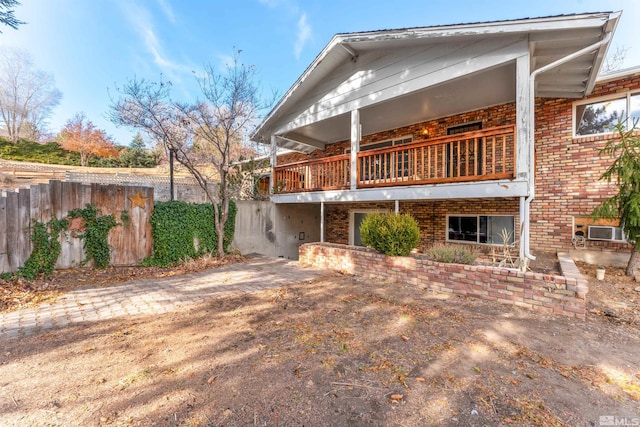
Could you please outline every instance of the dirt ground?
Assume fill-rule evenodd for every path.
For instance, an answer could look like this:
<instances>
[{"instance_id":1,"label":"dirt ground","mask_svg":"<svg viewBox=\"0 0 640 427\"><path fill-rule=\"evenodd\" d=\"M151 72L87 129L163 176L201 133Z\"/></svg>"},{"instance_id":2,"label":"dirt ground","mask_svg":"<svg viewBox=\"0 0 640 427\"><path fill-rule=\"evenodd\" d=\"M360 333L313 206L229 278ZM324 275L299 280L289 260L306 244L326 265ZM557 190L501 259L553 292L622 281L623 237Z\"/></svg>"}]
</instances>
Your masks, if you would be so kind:
<instances>
[{"instance_id":1,"label":"dirt ground","mask_svg":"<svg viewBox=\"0 0 640 427\"><path fill-rule=\"evenodd\" d=\"M418 426L429 425L478 426L490 425L600 426L600 416L640 417L640 331L635 304L640 293L634 293L632 281L598 282L587 267L581 266L591 282L590 310L586 320L549 316L512 307L456 297L444 297L416 287L374 282L330 273L315 281L295 283L280 289L218 299L165 315L131 317L69 327L6 343L0 349L0 426L44 425L49 426L152 426L320 426ZM606 279L618 277L608 269ZM616 303L626 303L624 311Z\"/></svg>"}]
</instances>

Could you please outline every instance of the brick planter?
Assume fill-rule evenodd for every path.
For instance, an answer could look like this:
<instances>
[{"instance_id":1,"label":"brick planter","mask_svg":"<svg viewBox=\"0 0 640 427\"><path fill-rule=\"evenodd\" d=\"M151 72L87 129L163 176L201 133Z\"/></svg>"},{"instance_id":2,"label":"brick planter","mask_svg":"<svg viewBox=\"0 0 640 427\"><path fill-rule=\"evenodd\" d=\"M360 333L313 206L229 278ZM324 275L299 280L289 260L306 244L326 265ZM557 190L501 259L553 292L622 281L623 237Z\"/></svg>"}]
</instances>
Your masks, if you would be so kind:
<instances>
[{"instance_id":1,"label":"brick planter","mask_svg":"<svg viewBox=\"0 0 640 427\"><path fill-rule=\"evenodd\" d=\"M464 296L519 306L547 313L560 314L573 317L584 318L586 313L586 304L585 299L588 288L586 281L580 275L558 276L529 272L525 273L511 269L483 266L440 263L422 258L418 255L406 257L392 257L380 254L371 249L330 243L313 243L302 245L299 250L299 264L333 270L365 277L378 279L390 282L399 282L425 286L433 291Z\"/></svg>"}]
</instances>

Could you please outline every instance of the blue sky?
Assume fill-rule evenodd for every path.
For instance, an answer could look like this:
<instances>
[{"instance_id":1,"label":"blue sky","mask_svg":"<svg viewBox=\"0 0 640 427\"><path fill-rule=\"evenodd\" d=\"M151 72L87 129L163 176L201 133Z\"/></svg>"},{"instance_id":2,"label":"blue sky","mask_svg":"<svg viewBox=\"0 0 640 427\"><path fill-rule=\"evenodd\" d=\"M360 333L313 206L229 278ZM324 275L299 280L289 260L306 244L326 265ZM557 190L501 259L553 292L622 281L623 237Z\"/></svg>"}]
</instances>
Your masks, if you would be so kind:
<instances>
[{"instance_id":1,"label":"blue sky","mask_svg":"<svg viewBox=\"0 0 640 427\"><path fill-rule=\"evenodd\" d=\"M125 128L117 128L105 118L115 86L135 76L153 80L171 80L175 99L196 100L199 91L193 73L209 63L221 70L236 49L242 50L241 61L258 67L261 85L269 92L273 89L284 94L335 33L523 18L574 13L623 10L612 47L620 46L628 49L623 67L640 66L640 40L633 34L640 19L640 3L636 0L609 0L465 1L418 0L398 1L356 0L344 1L322 0L68 0L23 0L15 12L18 18L28 23L17 30L1 27L0 45L20 48L29 52L38 68L53 74L64 97L49 121L50 131L57 133L76 112L84 112L95 125L105 130L121 145L128 145L134 132Z\"/></svg>"}]
</instances>

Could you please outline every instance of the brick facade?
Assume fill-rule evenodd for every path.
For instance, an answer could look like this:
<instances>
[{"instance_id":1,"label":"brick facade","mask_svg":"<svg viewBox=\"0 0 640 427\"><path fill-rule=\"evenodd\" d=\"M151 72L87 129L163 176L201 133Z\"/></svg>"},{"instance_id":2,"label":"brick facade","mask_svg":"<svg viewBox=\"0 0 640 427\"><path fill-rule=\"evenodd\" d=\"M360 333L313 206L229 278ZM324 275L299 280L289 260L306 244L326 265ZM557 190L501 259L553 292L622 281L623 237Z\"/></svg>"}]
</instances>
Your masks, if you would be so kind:
<instances>
[{"instance_id":1,"label":"brick facade","mask_svg":"<svg viewBox=\"0 0 640 427\"><path fill-rule=\"evenodd\" d=\"M591 212L601 201L614 194L616 187L598 180L612 159L600 156L599 151L610 136L573 138L572 119L574 99L536 99L535 148L536 155L535 198L531 205L531 247L535 250L566 250L572 246L574 216L589 216ZM519 200L515 198L406 202L400 202L400 211L410 213L417 219L421 227L421 248L446 239L446 214L506 214L515 216L516 236L519 236ZM411 125L362 137L361 145L412 135L415 140L422 139L425 129L430 137L445 136L448 127L481 121L483 129L515 123L515 103L510 103ZM326 241L345 244L349 242L349 210L376 209L394 210L394 203L370 203L326 204ZM640 75L598 84L590 98L627 92L640 89ZM278 156L278 165L310 159L343 154L350 145L349 140L327 145L324 151L317 150L310 155L295 153ZM597 241L589 241L589 247L620 251L629 249L629 244Z\"/></svg>"},{"instance_id":2,"label":"brick facade","mask_svg":"<svg viewBox=\"0 0 640 427\"><path fill-rule=\"evenodd\" d=\"M481 214L486 215L498 214L503 215L513 215L515 219L516 235L519 235L519 201L515 199L481 199L477 200L463 200L399 202L399 213L409 213L415 218L420 226L421 239L418 247L421 251L431 246L435 243L445 241L447 237L447 230L446 219L447 215ZM394 202L377 202L375 203L356 203L328 204L325 208L325 237L328 242L344 244L349 244L349 224L351 211L359 211L372 209L392 211L396 208Z\"/></svg>"},{"instance_id":3,"label":"brick facade","mask_svg":"<svg viewBox=\"0 0 640 427\"><path fill-rule=\"evenodd\" d=\"M538 99L536 103L536 154L535 199L531 206L531 246L535 249L565 249L571 247L571 241L574 231L572 227L574 216L588 216L599 203L615 193L616 187L598 179L613 159L599 155L600 150L611 136L600 136L573 138L572 119L574 100L564 99ZM592 94L586 99L615 94L624 94L631 90L640 90L640 75L624 79L598 84ZM598 241L588 241L589 247L613 250L629 250L628 244Z\"/></svg>"},{"instance_id":4,"label":"brick facade","mask_svg":"<svg viewBox=\"0 0 640 427\"><path fill-rule=\"evenodd\" d=\"M545 313L559 314L573 317L584 318L586 314L586 306L585 299L588 288L585 281L571 277L555 276L494 267L439 263L416 256L404 257L391 257L380 254L371 249L334 244L311 243L300 246L300 264L325 269L329 269L379 280L425 287L436 292L465 296L522 307Z\"/></svg>"}]
</instances>

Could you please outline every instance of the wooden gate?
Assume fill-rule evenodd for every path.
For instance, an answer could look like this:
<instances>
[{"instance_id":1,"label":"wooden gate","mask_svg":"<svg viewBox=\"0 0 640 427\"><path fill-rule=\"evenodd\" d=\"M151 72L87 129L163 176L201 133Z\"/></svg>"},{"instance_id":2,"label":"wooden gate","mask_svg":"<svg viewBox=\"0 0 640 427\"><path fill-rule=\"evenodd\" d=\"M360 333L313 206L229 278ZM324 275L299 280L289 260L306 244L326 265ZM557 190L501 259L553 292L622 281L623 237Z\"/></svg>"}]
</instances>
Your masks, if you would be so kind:
<instances>
[{"instance_id":1,"label":"wooden gate","mask_svg":"<svg viewBox=\"0 0 640 427\"><path fill-rule=\"evenodd\" d=\"M64 218L71 209L83 208L90 203L94 203L102 215L113 214L120 225L113 228L109 235L109 245L111 249L111 264L119 266L124 265L134 265L152 254L152 240L150 218L153 211L153 187L125 186L75 183L71 182L51 181L47 184L32 185L29 189L21 189L17 192L7 192L5 196L0 196L0 273L16 271L30 256L32 249L30 238L32 221L46 222L53 218ZM79 265L85 257L82 241L76 237L73 227L61 237L61 253L56 265L57 268L69 268ZM124 210L130 218L124 222L120 219Z\"/></svg>"}]
</instances>

